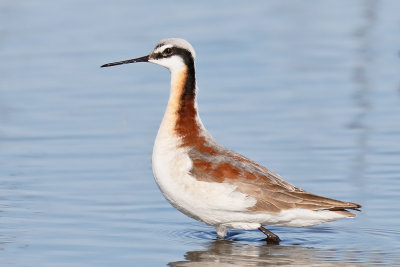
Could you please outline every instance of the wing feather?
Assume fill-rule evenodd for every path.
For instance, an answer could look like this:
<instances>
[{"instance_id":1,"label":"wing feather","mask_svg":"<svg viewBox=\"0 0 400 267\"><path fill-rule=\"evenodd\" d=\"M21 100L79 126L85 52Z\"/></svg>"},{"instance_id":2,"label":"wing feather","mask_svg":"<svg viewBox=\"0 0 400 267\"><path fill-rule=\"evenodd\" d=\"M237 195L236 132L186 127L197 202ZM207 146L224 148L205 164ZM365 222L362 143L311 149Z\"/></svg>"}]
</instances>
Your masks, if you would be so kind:
<instances>
[{"instance_id":1,"label":"wing feather","mask_svg":"<svg viewBox=\"0 0 400 267\"><path fill-rule=\"evenodd\" d=\"M209 182L227 183L238 186L236 191L244 193L256 199L257 203L248 211L257 212L278 212L285 210L297 208L313 210L327 210L336 211L350 217L356 216L346 209L357 210L362 207L355 203L341 201L313 194L296 187L284 180L277 174L239 154L225 148L218 147L218 153L213 155L205 154L194 149L188 153L193 162L191 173L196 179Z\"/></svg>"}]
</instances>

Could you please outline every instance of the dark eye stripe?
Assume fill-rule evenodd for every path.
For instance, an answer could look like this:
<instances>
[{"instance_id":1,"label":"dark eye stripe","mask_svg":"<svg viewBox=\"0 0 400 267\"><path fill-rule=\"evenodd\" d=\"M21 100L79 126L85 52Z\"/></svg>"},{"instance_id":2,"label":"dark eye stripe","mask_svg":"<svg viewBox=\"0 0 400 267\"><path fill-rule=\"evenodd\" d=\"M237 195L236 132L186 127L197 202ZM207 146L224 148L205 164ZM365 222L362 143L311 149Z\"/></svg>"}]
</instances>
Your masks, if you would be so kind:
<instances>
[{"instance_id":1,"label":"dark eye stripe","mask_svg":"<svg viewBox=\"0 0 400 267\"><path fill-rule=\"evenodd\" d=\"M160 59L164 57L162 53L160 52L158 53L153 53L149 56L153 59Z\"/></svg>"},{"instance_id":2,"label":"dark eye stripe","mask_svg":"<svg viewBox=\"0 0 400 267\"><path fill-rule=\"evenodd\" d=\"M194 60L194 59L191 53L187 50L182 48L176 47L172 47L170 48L166 48L163 52L153 53L150 56L151 59L157 59L168 58L175 55L180 56L184 61L187 65L193 64ZM169 54L164 52L168 49L172 50L171 51Z\"/></svg>"}]
</instances>

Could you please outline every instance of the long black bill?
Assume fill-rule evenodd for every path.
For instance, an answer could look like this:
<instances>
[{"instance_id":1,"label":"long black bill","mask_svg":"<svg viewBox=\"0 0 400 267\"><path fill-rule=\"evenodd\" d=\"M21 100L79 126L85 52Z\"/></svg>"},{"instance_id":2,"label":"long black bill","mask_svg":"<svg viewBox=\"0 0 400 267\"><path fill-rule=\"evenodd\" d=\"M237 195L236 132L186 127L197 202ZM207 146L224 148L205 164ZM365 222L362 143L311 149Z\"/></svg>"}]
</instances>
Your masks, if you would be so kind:
<instances>
[{"instance_id":1,"label":"long black bill","mask_svg":"<svg viewBox=\"0 0 400 267\"><path fill-rule=\"evenodd\" d=\"M140 62L148 62L149 58L149 55L138 58L116 62L105 64L100 67L107 67L119 65L124 64Z\"/></svg>"}]
</instances>

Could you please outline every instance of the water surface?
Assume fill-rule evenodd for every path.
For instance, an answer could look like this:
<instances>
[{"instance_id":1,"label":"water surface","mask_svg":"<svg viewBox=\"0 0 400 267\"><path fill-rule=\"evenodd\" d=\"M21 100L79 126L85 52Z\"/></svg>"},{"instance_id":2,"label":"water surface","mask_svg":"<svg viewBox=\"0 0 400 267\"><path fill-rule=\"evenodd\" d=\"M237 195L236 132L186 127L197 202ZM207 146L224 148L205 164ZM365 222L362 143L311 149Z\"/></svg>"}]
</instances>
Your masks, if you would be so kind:
<instances>
[{"instance_id":1,"label":"water surface","mask_svg":"<svg viewBox=\"0 0 400 267\"><path fill-rule=\"evenodd\" d=\"M249 3L241 1L204 1L200 3L154 1L150 4L133 1L7 1L0 4L0 266L195 266L199 263L230 266L299 265L335 266L396 265L400 259L400 163L400 75L399 42L400 30L399 3L395 1L274 1ZM197 57L200 113L205 124L218 141L279 173L289 181L311 192L362 204L363 208L356 218L305 228L270 227L283 240L280 246L267 246L258 231L231 231L227 240L217 240L214 228L186 217L167 204L154 182L151 169L152 145L168 98L169 72L153 64L136 64L106 69L98 68L103 63L146 55L161 38L182 36L195 46Z\"/></svg>"}]
</instances>

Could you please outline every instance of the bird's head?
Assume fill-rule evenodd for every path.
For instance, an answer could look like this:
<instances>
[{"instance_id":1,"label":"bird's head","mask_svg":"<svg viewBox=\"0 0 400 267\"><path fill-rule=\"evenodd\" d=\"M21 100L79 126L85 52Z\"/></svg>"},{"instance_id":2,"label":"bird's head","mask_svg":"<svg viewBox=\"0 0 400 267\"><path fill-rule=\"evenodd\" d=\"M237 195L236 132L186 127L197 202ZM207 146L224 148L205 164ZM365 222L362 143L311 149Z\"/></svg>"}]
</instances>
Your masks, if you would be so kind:
<instances>
[{"instance_id":1,"label":"bird's head","mask_svg":"<svg viewBox=\"0 0 400 267\"><path fill-rule=\"evenodd\" d=\"M167 68L172 72L176 70L180 70L188 66L194 66L195 52L193 48L190 43L183 39L177 38L169 38L161 41L157 44L153 50L149 55L133 59L115 62L102 65L101 67L107 67L131 63L142 62L148 62L156 64L163 66Z\"/></svg>"}]
</instances>

